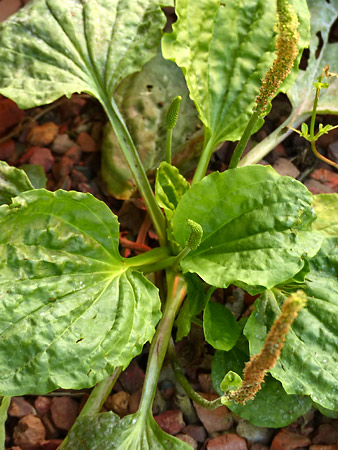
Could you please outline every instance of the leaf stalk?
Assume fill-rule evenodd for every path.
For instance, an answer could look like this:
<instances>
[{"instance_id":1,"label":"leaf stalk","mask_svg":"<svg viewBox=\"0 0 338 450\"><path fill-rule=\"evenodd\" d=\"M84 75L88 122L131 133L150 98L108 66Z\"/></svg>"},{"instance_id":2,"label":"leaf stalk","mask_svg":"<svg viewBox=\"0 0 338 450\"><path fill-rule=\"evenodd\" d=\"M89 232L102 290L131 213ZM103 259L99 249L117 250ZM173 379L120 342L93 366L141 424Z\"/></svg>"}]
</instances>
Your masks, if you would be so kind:
<instances>
[{"instance_id":1,"label":"leaf stalk","mask_svg":"<svg viewBox=\"0 0 338 450\"><path fill-rule=\"evenodd\" d=\"M165 245L166 241L165 223L165 219L163 214L156 202L155 197L146 174L142 163L134 143L130 134L118 109L114 99L111 99L111 103L105 102L104 97L99 99L105 110L121 147L126 158L139 190L153 223L161 245Z\"/></svg>"}]
</instances>

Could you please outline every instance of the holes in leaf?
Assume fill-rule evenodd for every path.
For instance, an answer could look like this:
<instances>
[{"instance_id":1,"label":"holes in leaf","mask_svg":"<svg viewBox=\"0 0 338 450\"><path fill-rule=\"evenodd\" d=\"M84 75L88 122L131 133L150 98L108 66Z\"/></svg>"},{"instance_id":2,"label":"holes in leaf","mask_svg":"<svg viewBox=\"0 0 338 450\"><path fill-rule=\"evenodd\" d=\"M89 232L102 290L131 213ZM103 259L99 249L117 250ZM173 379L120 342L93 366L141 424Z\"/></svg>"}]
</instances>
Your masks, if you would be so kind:
<instances>
[{"instance_id":1,"label":"holes in leaf","mask_svg":"<svg viewBox=\"0 0 338 450\"><path fill-rule=\"evenodd\" d=\"M76 343L82 342L81 341L85 338L81 338L77 340Z\"/></svg>"},{"instance_id":2,"label":"holes in leaf","mask_svg":"<svg viewBox=\"0 0 338 450\"><path fill-rule=\"evenodd\" d=\"M146 87L149 93L150 92L151 92L153 88L153 85L148 84Z\"/></svg>"},{"instance_id":3,"label":"holes in leaf","mask_svg":"<svg viewBox=\"0 0 338 450\"><path fill-rule=\"evenodd\" d=\"M308 60L309 58L310 52L308 48L306 48L305 50L304 48L301 59L299 66L300 69L302 70L306 70L308 64Z\"/></svg>"},{"instance_id":4,"label":"holes in leaf","mask_svg":"<svg viewBox=\"0 0 338 450\"><path fill-rule=\"evenodd\" d=\"M317 48L315 54L316 59L318 58L321 52L321 50L323 46L323 41L321 32L320 31L316 33L316 37L317 36L319 40Z\"/></svg>"},{"instance_id":5,"label":"holes in leaf","mask_svg":"<svg viewBox=\"0 0 338 450\"><path fill-rule=\"evenodd\" d=\"M333 43L338 42L338 18L337 18L331 27L329 35L328 43Z\"/></svg>"}]
</instances>

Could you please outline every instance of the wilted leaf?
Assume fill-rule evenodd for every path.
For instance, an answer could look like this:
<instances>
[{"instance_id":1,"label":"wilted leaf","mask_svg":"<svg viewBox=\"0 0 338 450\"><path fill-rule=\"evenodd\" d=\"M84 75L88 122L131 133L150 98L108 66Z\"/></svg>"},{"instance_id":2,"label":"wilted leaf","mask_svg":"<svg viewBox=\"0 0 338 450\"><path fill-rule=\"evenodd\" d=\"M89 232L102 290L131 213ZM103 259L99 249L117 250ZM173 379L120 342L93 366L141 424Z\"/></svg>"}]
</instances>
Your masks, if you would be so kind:
<instances>
[{"instance_id":1,"label":"wilted leaf","mask_svg":"<svg viewBox=\"0 0 338 450\"><path fill-rule=\"evenodd\" d=\"M324 67L329 64L331 72L338 72L338 43L329 43L328 39L331 26L336 21L338 14L338 0L307 0L311 15L311 29L310 54L306 70L300 70L294 85L287 93L293 108L293 121L298 116L312 111L315 93L313 84L322 73ZM329 89L322 89L318 106L317 111L321 113L332 114L338 114L338 78L331 78ZM322 41L322 46L319 54L316 58L316 51Z\"/></svg>"},{"instance_id":2,"label":"wilted leaf","mask_svg":"<svg viewBox=\"0 0 338 450\"><path fill-rule=\"evenodd\" d=\"M179 68L173 63L164 59L159 51L155 58L144 65L142 71L129 77L120 84L115 93L116 102L124 118L132 136L146 171L153 171L165 158L166 126L166 119L167 111L172 100L178 95L182 96L179 118L176 126L173 131L172 154L177 163L182 166L186 160L196 161L202 144L197 139L203 140L200 121L193 103L189 98L189 93L183 76ZM129 198L135 190L136 186L126 160L111 126L107 125L104 132L102 152L102 176L110 194L123 199ZM188 146L190 155L184 154Z\"/></svg>"}]
</instances>

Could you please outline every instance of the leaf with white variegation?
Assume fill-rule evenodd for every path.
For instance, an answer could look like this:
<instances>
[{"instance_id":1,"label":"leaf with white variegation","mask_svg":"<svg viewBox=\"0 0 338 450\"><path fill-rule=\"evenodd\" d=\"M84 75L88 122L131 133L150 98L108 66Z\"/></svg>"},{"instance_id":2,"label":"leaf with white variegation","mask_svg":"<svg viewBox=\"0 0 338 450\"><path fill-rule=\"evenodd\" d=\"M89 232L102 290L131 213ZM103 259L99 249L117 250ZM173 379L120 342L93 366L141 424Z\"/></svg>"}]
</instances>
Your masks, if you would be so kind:
<instances>
[{"instance_id":1,"label":"leaf with white variegation","mask_svg":"<svg viewBox=\"0 0 338 450\"><path fill-rule=\"evenodd\" d=\"M53 193L43 190L32 190L15 197L11 206L3 205L0 209L0 392L7 395L40 394L59 388L77 389L92 386L113 372L116 366L127 366L133 357L140 353L144 344L151 339L160 316L160 301L157 289L140 273L129 268L118 252L119 225L116 217L105 204L89 194L60 191Z\"/></svg>"}]
</instances>

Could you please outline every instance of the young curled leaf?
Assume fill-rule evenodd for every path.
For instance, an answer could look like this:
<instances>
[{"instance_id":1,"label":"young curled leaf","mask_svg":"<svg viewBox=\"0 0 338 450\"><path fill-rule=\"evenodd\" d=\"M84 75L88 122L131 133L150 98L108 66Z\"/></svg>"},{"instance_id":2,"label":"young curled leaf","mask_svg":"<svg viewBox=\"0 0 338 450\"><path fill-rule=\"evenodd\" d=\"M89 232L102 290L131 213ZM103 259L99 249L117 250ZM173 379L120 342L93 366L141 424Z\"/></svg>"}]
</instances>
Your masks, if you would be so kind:
<instances>
[{"instance_id":1,"label":"young curled leaf","mask_svg":"<svg viewBox=\"0 0 338 450\"><path fill-rule=\"evenodd\" d=\"M186 247L191 248L189 249L194 250L198 248L201 242L203 235L203 230L200 224L190 219L187 219L187 222L191 230L190 236L189 237L186 243Z\"/></svg>"},{"instance_id":2,"label":"young curled leaf","mask_svg":"<svg viewBox=\"0 0 338 450\"><path fill-rule=\"evenodd\" d=\"M166 117L166 126L168 130L173 129L176 125L178 117L181 102L182 98L181 96L176 96L178 97L175 97L170 106Z\"/></svg>"}]
</instances>

